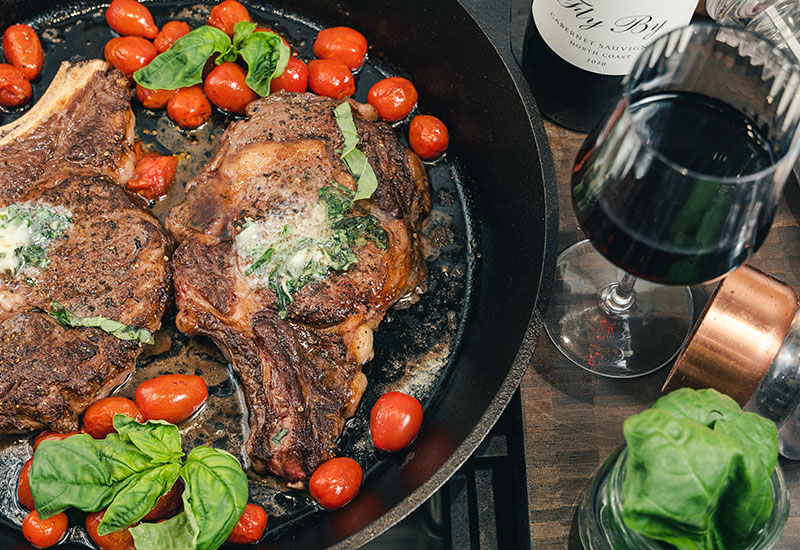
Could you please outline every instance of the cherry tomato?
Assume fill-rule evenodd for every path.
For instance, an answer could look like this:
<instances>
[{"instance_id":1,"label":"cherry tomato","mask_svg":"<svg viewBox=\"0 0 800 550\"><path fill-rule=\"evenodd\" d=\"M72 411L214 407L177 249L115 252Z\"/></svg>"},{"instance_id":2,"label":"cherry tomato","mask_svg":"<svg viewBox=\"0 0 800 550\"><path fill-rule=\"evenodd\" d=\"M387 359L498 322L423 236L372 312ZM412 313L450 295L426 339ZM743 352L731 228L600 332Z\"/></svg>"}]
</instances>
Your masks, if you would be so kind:
<instances>
[{"instance_id":1,"label":"cherry tomato","mask_svg":"<svg viewBox=\"0 0 800 550\"><path fill-rule=\"evenodd\" d=\"M170 517L182 504L182 494L184 490L184 484L179 478L170 490L158 499L153 509L142 518L144 522L152 522Z\"/></svg>"},{"instance_id":2,"label":"cherry tomato","mask_svg":"<svg viewBox=\"0 0 800 550\"><path fill-rule=\"evenodd\" d=\"M148 200L154 200L166 195L175 178L178 161L178 156L165 156L153 153L146 153L137 160L132 178L127 183L127 188L138 193Z\"/></svg>"},{"instance_id":3,"label":"cherry tomato","mask_svg":"<svg viewBox=\"0 0 800 550\"><path fill-rule=\"evenodd\" d=\"M281 75L271 80L270 85L270 91L274 91L283 90L291 92L305 92L308 86L309 75L309 71L304 62L295 57L290 57L287 67Z\"/></svg>"},{"instance_id":4,"label":"cherry tomato","mask_svg":"<svg viewBox=\"0 0 800 550\"><path fill-rule=\"evenodd\" d=\"M111 433L116 433L113 423L113 418L115 414L122 414L130 417L139 422L145 421L142 414L134 402L126 398L117 396L103 398L94 402L86 409L83 419L83 425L84 431L96 439L100 439L104 438Z\"/></svg>"},{"instance_id":5,"label":"cherry tomato","mask_svg":"<svg viewBox=\"0 0 800 550\"><path fill-rule=\"evenodd\" d=\"M35 507L29 484L29 476L33 458L30 458L24 465L20 473L18 481L17 492L18 499L23 506L29 510L33 510Z\"/></svg>"},{"instance_id":6,"label":"cherry tomato","mask_svg":"<svg viewBox=\"0 0 800 550\"><path fill-rule=\"evenodd\" d=\"M264 509L260 506L248 503L233 530L227 538L227 542L238 544L249 544L257 542L263 536L267 523L267 515Z\"/></svg>"},{"instance_id":7,"label":"cherry tomato","mask_svg":"<svg viewBox=\"0 0 800 550\"><path fill-rule=\"evenodd\" d=\"M28 102L32 96L32 89L29 82L18 68L8 64L0 63L0 107L12 108L20 106Z\"/></svg>"},{"instance_id":8,"label":"cherry tomato","mask_svg":"<svg viewBox=\"0 0 800 550\"><path fill-rule=\"evenodd\" d=\"M212 111L212 106L204 94L202 88L199 84L194 86L178 89L168 101L167 108L168 117L183 128L194 128L201 125L209 119Z\"/></svg>"},{"instance_id":9,"label":"cherry tomato","mask_svg":"<svg viewBox=\"0 0 800 550\"><path fill-rule=\"evenodd\" d=\"M244 114L248 104L259 97L245 82L247 74L245 70L234 62L224 62L213 69L206 78L203 87L205 93L211 102L221 109L238 114Z\"/></svg>"},{"instance_id":10,"label":"cherry tomato","mask_svg":"<svg viewBox=\"0 0 800 550\"><path fill-rule=\"evenodd\" d=\"M368 93L368 102L376 108L381 119L391 122L401 120L409 114L417 102L418 96L416 89L410 81L401 77L389 77L376 82L370 89Z\"/></svg>"},{"instance_id":11,"label":"cherry tomato","mask_svg":"<svg viewBox=\"0 0 800 550\"><path fill-rule=\"evenodd\" d=\"M313 48L314 54L321 59L328 59L341 62L352 70L358 69L363 63L367 50L367 41L361 33L349 27L332 27L318 32Z\"/></svg>"},{"instance_id":12,"label":"cherry tomato","mask_svg":"<svg viewBox=\"0 0 800 550\"><path fill-rule=\"evenodd\" d=\"M40 444L44 441L49 440L62 440L72 435L78 434L81 432L74 431L76 432L60 433L48 430L44 430L46 431L41 432L34 438L33 445L33 449L36 450Z\"/></svg>"},{"instance_id":13,"label":"cherry tomato","mask_svg":"<svg viewBox=\"0 0 800 550\"><path fill-rule=\"evenodd\" d=\"M423 412L421 404L415 397L399 392L388 392L380 397L376 402L371 411L370 427L371 437L376 448L387 451L397 451L409 445L416 437L420 429L423 417Z\"/></svg>"},{"instance_id":14,"label":"cherry tomato","mask_svg":"<svg viewBox=\"0 0 800 550\"><path fill-rule=\"evenodd\" d=\"M346 96L351 96L355 91L355 83L351 71L341 62L329 60L313 60L308 63L309 79L309 85L312 91L316 94L333 98L339 99Z\"/></svg>"},{"instance_id":15,"label":"cherry tomato","mask_svg":"<svg viewBox=\"0 0 800 550\"><path fill-rule=\"evenodd\" d=\"M22 532L26 539L34 545L42 548L46 548L57 544L65 534L68 524L68 519L65 513L58 513L44 520L40 519L37 510L32 510L24 519L22 525Z\"/></svg>"},{"instance_id":16,"label":"cherry tomato","mask_svg":"<svg viewBox=\"0 0 800 550\"><path fill-rule=\"evenodd\" d=\"M168 21L162 28L154 40L154 45L159 53L162 53L170 48L177 40L190 32L191 28L187 23L178 21Z\"/></svg>"},{"instance_id":17,"label":"cherry tomato","mask_svg":"<svg viewBox=\"0 0 800 550\"><path fill-rule=\"evenodd\" d=\"M87 532L96 545L102 550L135 550L134 540L129 531L130 527L119 530L106 535L100 536L97 531L98 525L100 524L105 513L105 510L94 512L87 515L85 524Z\"/></svg>"},{"instance_id":18,"label":"cherry tomato","mask_svg":"<svg viewBox=\"0 0 800 550\"><path fill-rule=\"evenodd\" d=\"M189 417L203 405L208 397L208 390L205 382L202 377L193 375L171 374L156 377L144 382L137 388L135 399L147 420L165 420L172 423L177 423Z\"/></svg>"},{"instance_id":19,"label":"cherry tomato","mask_svg":"<svg viewBox=\"0 0 800 550\"><path fill-rule=\"evenodd\" d=\"M158 110L166 108L167 104L169 100L175 92L175 90L153 90L145 88L138 84L137 83L135 90L135 94L138 101L145 107L149 109Z\"/></svg>"},{"instance_id":20,"label":"cherry tomato","mask_svg":"<svg viewBox=\"0 0 800 550\"><path fill-rule=\"evenodd\" d=\"M312 497L328 510L333 510L344 506L357 495L360 489L363 475L362 469L356 461L347 457L338 457L328 460L319 466L312 475L309 484L309 491Z\"/></svg>"},{"instance_id":21,"label":"cherry tomato","mask_svg":"<svg viewBox=\"0 0 800 550\"><path fill-rule=\"evenodd\" d=\"M106 12L106 19L108 24L114 31L123 36L132 36L143 37L151 40L155 38L159 31L148 8L136 0L112 0L109 7Z\"/></svg>"},{"instance_id":22,"label":"cherry tomato","mask_svg":"<svg viewBox=\"0 0 800 550\"><path fill-rule=\"evenodd\" d=\"M150 63L154 59L158 53L152 43L143 38L139 37L126 36L111 39L105 46L104 51L104 57L109 63L129 78L132 78L134 72Z\"/></svg>"},{"instance_id":23,"label":"cherry tomato","mask_svg":"<svg viewBox=\"0 0 800 550\"><path fill-rule=\"evenodd\" d=\"M18 68L28 80L33 80L40 74L44 61L44 57L41 43L36 33L30 26L23 24L17 24L7 28L3 36L2 46L7 62Z\"/></svg>"},{"instance_id":24,"label":"cherry tomato","mask_svg":"<svg viewBox=\"0 0 800 550\"><path fill-rule=\"evenodd\" d=\"M442 154L447 148L449 144L449 134L447 128L442 121L435 117L428 115L417 115L412 121L409 127L409 142L412 149L417 155L423 159L428 160L436 158Z\"/></svg>"},{"instance_id":25,"label":"cherry tomato","mask_svg":"<svg viewBox=\"0 0 800 550\"><path fill-rule=\"evenodd\" d=\"M233 36L235 24L240 21L252 22L251 18L245 6L234 0L226 0L212 8L207 24L223 30L228 36Z\"/></svg>"}]
</instances>

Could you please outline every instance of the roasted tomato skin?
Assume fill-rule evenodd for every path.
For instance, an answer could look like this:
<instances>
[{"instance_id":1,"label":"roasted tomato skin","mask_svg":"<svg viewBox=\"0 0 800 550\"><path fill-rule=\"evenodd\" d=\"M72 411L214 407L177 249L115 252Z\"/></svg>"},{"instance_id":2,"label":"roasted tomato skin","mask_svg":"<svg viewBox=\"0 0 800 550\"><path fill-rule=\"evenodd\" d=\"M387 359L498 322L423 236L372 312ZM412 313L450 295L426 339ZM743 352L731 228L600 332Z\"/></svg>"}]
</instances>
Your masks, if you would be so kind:
<instances>
[{"instance_id":1,"label":"roasted tomato skin","mask_svg":"<svg viewBox=\"0 0 800 550\"><path fill-rule=\"evenodd\" d=\"M311 476L309 483L309 491L312 497L328 510L332 510L343 507L353 499L359 492L363 476L362 470L358 463L349 457L338 457L329 460L320 465Z\"/></svg>"},{"instance_id":2,"label":"roasted tomato skin","mask_svg":"<svg viewBox=\"0 0 800 550\"><path fill-rule=\"evenodd\" d=\"M61 433L48 430L39 433L34 439L33 444L34 452L43 441L52 440L62 440L72 435L80 434L76 430L75 432Z\"/></svg>"},{"instance_id":3,"label":"roasted tomato skin","mask_svg":"<svg viewBox=\"0 0 800 550\"><path fill-rule=\"evenodd\" d=\"M83 425L84 431L96 439L100 439L104 438L111 433L116 433L113 423L113 418L115 414L122 414L130 417L139 422L143 422L144 418L134 402L126 398L118 396L111 396L96 401L86 409L83 419Z\"/></svg>"},{"instance_id":4,"label":"roasted tomato skin","mask_svg":"<svg viewBox=\"0 0 800 550\"><path fill-rule=\"evenodd\" d=\"M309 77L309 86L313 92L319 95L333 98L340 99L346 96L352 96L355 92L355 84L353 76L349 68L340 62L331 60L318 59L310 61L308 65Z\"/></svg>"},{"instance_id":5,"label":"roasted tomato skin","mask_svg":"<svg viewBox=\"0 0 800 550\"><path fill-rule=\"evenodd\" d=\"M368 102L376 108L381 119L386 121L393 122L403 119L408 115L417 103L418 93L410 81L401 77L389 77L376 82L370 89L368 93Z\"/></svg>"},{"instance_id":6,"label":"roasted tomato skin","mask_svg":"<svg viewBox=\"0 0 800 550\"><path fill-rule=\"evenodd\" d=\"M133 73L149 64L156 56L158 52L151 42L141 37L126 36L114 38L107 42L104 49L104 56L107 62L123 73L127 78L132 78Z\"/></svg>"},{"instance_id":7,"label":"roasted tomato skin","mask_svg":"<svg viewBox=\"0 0 800 550\"><path fill-rule=\"evenodd\" d=\"M28 80L33 80L40 74L44 60L43 50L39 39L36 33L30 26L23 24L17 24L7 28L3 36L2 44L3 52L8 63L18 68Z\"/></svg>"},{"instance_id":8,"label":"roasted tomato skin","mask_svg":"<svg viewBox=\"0 0 800 550\"><path fill-rule=\"evenodd\" d=\"M449 134L447 128L443 122L437 118L429 115L417 115L412 121L409 127L409 143L413 151L421 158L427 160L431 160L437 158L448 148L449 142Z\"/></svg>"},{"instance_id":9,"label":"roasted tomato skin","mask_svg":"<svg viewBox=\"0 0 800 550\"><path fill-rule=\"evenodd\" d=\"M158 31L152 15L147 7L135 0L112 0L109 7L106 12L106 20L109 25L114 31L123 36L136 36L146 38L151 40L157 37Z\"/></svg>"},{"instance_id":10,"label":"roasted tomato skin","mask_svg":"<svg viewBox=\"0 0 800 550\"><path fill-rule=\"evenodd\" d=\"M208 397L208 388L202 377L194 375L170 374L156 377L142 383L136 390L136 401L147 420L163 420L173 423L177 423L189 417L205 403Z\"/></svg>"},{"instance_id":11,"label":"roasted tomato skin","mask_svg":"<svg viewBox=\"0 0 800 550\"><path fill-rule=\"evenodd\" d=\"M167 112L170 119L183 128L189 129L197 127L206 122L211 116L212 108L210 103L203 92L202 86L198 84L194 86L178 89L173 95L168 102L167 107Z\"/></svg>"},{"instance_id":12,"label":"roasted tomato skin","mask_svg":"<svg viewBox=\"0 0 800 550\"><path fill-rule=\"evenodd\" d=\"M129 527L101 536L97 532L98 525L100 524L105 513L105 509L101 511L94 512L87 515L85 523L86 529L90 537L101 550L135 550L134 540L129 531Z\"/></svg>"},{"instance_id":13,"label":"roasted tomato skin","mask_svg":"<svg viewBox=\"0 0 800 550\"><path fill-rule=\"evenodd\" d=\"M153 153L143 154L136 162L133 175L127 183L127 188L140 194L148 200L154 200L166 195L175 178L179 158L175 156L165 156Z\"/></svg>"},{"instance_id":14,"label":"roasted tomato skin","mask_svg":"<svg viewBox=\"0 0 800 550\"><path fill-rule=\"evenodd\" d=\"M190 32L191 28L187 23L179 21L168 21L162 28L155 38L153 43L159 53L162 53L170 48L177 40Z\"/></svg>"},{"instance_id":15,"label":"roasted tomato skin","mask_svg":"<svg viewBox=\"0 0 800 550\"><path fill-rule=\"evenodd\" d=\"M260 506L248 503L234 528L228 537L226 541L235 544L249 544L257 542L263 535L267 525L267 515L264 509Z\"/></svg>"},{"instance_id":16,"label":"roasted tomato skin","mask_svg":"<svg viewBox=\"0 0 800 550\"><path fill-rule=\"evenodd\" d=\"M29 476L33 458L30 458L23 466L18 479L17 494L18 499L25 508L29 510L34 510L35 506L29 484Z\"/></svg>"},{"instance_id":17,"label":"roasted tomato skin","mask_svg":"<svg viewBox=\"0 0 800 550\"><path fill-rule=\"evenodd\" d=\"M175 90L153 90L145 88L138 84L135 86L135 95L138 101L145 107L149 109L158 110L165 109L169 100L175 92Z\"/></svg>"},{"instance_id":18,"label":"roasted tomato skin","mask_svg":"<svg viewBox=\"0 0 800 550\"><path fill-rule=\"evenodd\" d=\"M218 28L233 37L235 24L240 21L252 22L251 17L245 6L234 0L225 0L212 8L207 24Z\"/></svg>"},{"instance_id":19,"label":"roasted tomato skin","mask_svg":"<svg viewBox=\"0 0 800 550\"><path fill-rule=\"evenodd\" d=\"M365 37L357 31L348 27L331 27L319 32L314 43L313 50L315 55L321 59L328 59L341 62L353 71L360 68L365 58L367 51L367 42Z\"/></svg>"},{"instance_id":20,"label":"roasted tomato skin","mask_svg":"<svg viewBox=\"0 0 800 550\"><path fill-rule=\"evenodd\" d=\"M301 60L295 57L291 57L285 70L281 75L271 80L270 85L270 92L281 90L300 93L307 91L308 86L309 76L309 71L305 63Z\"/></svg>"},{"instance_id":21,"label":"roasted tomato skin","mask_svg":"<svg viewBox=\"0 0 800 550\"><path fill-rule=\"evenodd\" d=\"M157 500L156 506L141 519L146 522L153 522L170 517L182 505L182 494L184 490L184 485L182 480L178 479L171 489Z\"/></svg>"},{"instance_id":22,"label":"roasted tomato skin","mask_svg":"<svg viewBox=\"0 0 800 550\"><path fill-rule=\"evenodd\" d=\"M28 102L32 96L32 89L30 83L19 69L9 64L4 63L0 63L0 106L7 108L12 108L21 106Z\"/></svg>"},{"instance_id":23,"label":"roasted tomato skin","mask_svg":"<svg viewBox=\"0 0 800 550\"><path fill-rule=\"evenodd\" d=\"M203 87L205 93L209 100L220 109L238 114L243 115L248 104L258 98L257 94L247 86L245 80L247 75L245 70L234 62L224 62L213 69L206 78Z\"/></svg>"},{"instance_id":24,"label":"roasted tomato skin","mask_svg":"<svg viewBox=\"0 0 800 550\"><path fill-rule=\"evenodd\" d=\"M376 448L387 451L395 451L405 448L415 439L420 429L423 417L423 412L421 404L415 397L399 392L388 392L380 397L376 402L371 411L370 424L371 437Z\"/></svg>"},{"instance_id":25,"label":"roasted tomato skin","mask_svg":"<svg viewBox=\"0 0 800 550\"><path fill-rule=\"evenodd\" d=\"M65 513L62 512L54 515L44 520L40 519L37 510L32 510L24 519L22 525L22 532L26 539L32 544L41 548L46 548L57 544L65 534L68 524L68 519Z\"/></svg>"}]
</instances>

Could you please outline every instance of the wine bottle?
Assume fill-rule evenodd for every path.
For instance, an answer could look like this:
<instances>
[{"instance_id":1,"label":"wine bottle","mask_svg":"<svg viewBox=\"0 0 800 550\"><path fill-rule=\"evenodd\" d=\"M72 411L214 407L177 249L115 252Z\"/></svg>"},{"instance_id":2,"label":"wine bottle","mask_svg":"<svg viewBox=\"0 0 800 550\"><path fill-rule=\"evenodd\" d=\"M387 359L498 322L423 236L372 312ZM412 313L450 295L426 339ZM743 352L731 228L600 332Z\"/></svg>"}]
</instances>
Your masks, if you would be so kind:
<instances>
[{"instance_id":1,"label":"wine bottle","mask_svg":"<svg viewBox=\"0 0 800 550\"><path fill-rule=\"evenodd\" d=\"M557 124L577 131L589 131L599 122L606 110L613 107L620 92L622 78L632 66L638 54L657 36L688 23L697 4L697 0L533 0L522 53L522 66L542 114Z\"/></svg>"}]
</instances>

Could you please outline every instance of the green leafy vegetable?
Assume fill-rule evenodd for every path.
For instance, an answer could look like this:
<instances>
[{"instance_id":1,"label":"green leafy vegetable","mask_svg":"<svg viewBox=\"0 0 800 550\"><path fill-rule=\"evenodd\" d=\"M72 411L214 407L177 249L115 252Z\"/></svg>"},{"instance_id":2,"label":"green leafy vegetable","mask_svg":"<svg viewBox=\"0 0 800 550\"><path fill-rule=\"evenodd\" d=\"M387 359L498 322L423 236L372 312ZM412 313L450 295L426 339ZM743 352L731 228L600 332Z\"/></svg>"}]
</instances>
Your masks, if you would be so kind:
<instances>
[{"instance_id":1,"label":"green leafy vegetable","mask_svg":"<svg viewBox=\"0 0 800 550\"><path fill-rule=\"evenodd\" d=\"M365 154L357 148L359 137L352 115L352 110L348 102L344 101L334 109L335 119L344 138L344 144L341 158L357 182L357 189L353 200L369 199L377 188L377 178Z\"/></svg>"},{"instance_id":2,"label":"green leafy vegetable","mask_svg":"<svg viewBox=\"0 0 800 550\"><path fill-rule=\"evenodd\" d=\"M282 74L287 67L291 54L290 50L276 33L269 32L252 33L242 39L238 52L248 65L248 73L245 80L246 84L261 97L268 97L270 90L270 83L272 79Z\"/></svg>"},{"instance_id":3,"label":"green leafy vegetable","mask_svg":"<svg viewBox=\"0 0 800 550\"><path fill-rule=\"evenodd\" d=\"M771 514L773 504L771 478L777 458L777 431L773 423L752 413L743 413L733 400L715 391L682 389L660 398L652 408L627 419L623 427L628 449L622 500L624 521L627 526L645 536L671 544L679 550L709 550L744 548L754 540Z\"/></svg>"},{"instance_id":4,"label":"green leafy vegetable","mask_svg":"<svg viewBox=\"0 0 800 550\"><path fill-rule=\"evenodd\" d=\"M280 443L289 432L289 428L282 428L274 437L273 435L272 441L276 443Z\"/></svg>"},{"instance_id":5,"label":"green leafy vegetable","mask_svg":"<svg viewBox=\"0 0 800 550\"><path fill-rule=\"evenodd\" d=\"M16 277L25 266L48 269L50 261L47 257L47 247L53 240L63 237L73 222L68 215L60 214L47 206L14 203L0 210L0 271Z\"/></svg>"},{"instance_id":6,"label":"green leafy vegetable","mask_svg":"<svg viewBox=\"0 0 800 550\"><path fill-rule=\"evenodd\" d=\"M165 89L170 90L194 85L202 82L203 69L208 59L216 53L225 58L233 47L230 38L218 28L206 25L193 30L179 39L166 51L158 55L146 66L134 72L134 79L139 85L149 89Z\"/></svg>"},{"instance_id":7,"label":"green leafy vegetable","mask_svg":"<svg viewBox=\"0 0 800 550\"><path fill-rule=\"evenodd\" d=\"M272 256L274 252L274 248L270 247L250 266L245 270L245 275L250 275L254 272L265 263L269 261Z\"/></svg>"},{"instance_id":8,"label":"green leafy vegetable","mask_svg":"<svg viewBox=\"0 0 800 550\"><path fill-rule=\"evenodd\" d=\"M199 531L196 521L191 513L183 511L174 517L158 523L142 523L130 529L137 550L190 550L195 548ZM191 510L186 501L187 490L183 493L184 505L184 510Z\"/></svg>"},{"instance_id":9,"label":"green leafy vegetable","mask_svg":"<svg viewBox=\"0 0 800 550\"><path fill-rule=\"evenodd\" d=\"M66 328L88 327L97 328L104 331L121 340L135 340L147 344L153 345L155 342L153 333L146 329L127 325L101 316L85 317L78 317L61 304L53 300L50 307L50 315L62 326Z\"/></svg>"},{"instance_id":10,"label":"green leafy vegetable","mask_svg":"<svg viewBox=\"0 0 800 550\"><path fill-rule=\"evenodd\" d=\"M180 434L176 425L160 420L150 420L142 424L125 415L115 414L113 420L113 424L121 440L131 442L135 447L148 456L155 463L170 463L180 460L184 455L181 445Z\"/></svg>"}]
</instances>

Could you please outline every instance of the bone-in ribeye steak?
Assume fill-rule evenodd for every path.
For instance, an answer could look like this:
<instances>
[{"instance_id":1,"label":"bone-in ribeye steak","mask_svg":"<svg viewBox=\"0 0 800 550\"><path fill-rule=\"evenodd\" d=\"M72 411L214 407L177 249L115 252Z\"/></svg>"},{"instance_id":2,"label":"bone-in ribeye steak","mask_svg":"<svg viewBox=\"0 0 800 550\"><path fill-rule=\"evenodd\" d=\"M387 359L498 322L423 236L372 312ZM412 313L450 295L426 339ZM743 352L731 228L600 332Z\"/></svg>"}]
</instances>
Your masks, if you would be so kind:
<instances>
[{"instance_id":1,"label":"bone-in ribeye steak","mask_svg":"<svg viewBox=\"0 0 800 550\"><path fill-rule=\"evenodd\" d=\"M65 63L41 101L17 121L0 129L0 211L5 217L5 229L0 230L0 329L0 433L18 433L48 427L62 432L78 429L78 416L90 403L112 391L135 368L135 360L144 348L138 341L123 341L97 328L62 328L48 312L54 300L81 318L99 316L154 332L158 330L169 293L170 273L167 258L171 241L154 218L136 206L119 184L127 177L133 116L129 107L130 89L124 77L100 61ZM34 212L70 220L40 249L24 246L25 224L13 219L12 213L21 211L30 218ZM31 254L23 264L18 258L21 250ZM27 166L22 152L34 150Z\"/></svg>"},{"instance_id":2,"label":"bone-in ribeye steak","mask_svg":"<svg viewBox=\"0 0 800 550\"><path fill-rule=\"evenodd\" d=\"M351 201L356 184L340 157L345 142L332 110L343 102L308 94L280 93L252 103L248 109L249 119L230 124L211 163L187 187L187 198L170 212L166 226L181 243L173 258L178 328L187 334L207 334L223 349L241 380L248 400L250 434L246 447L255 471L270 471L297 485L303 485L318 464L335 454L337 440L346 419L354 413L367 383L360 367L372 357L372 334L388 309L401 297L418 292L425 279L416 235L429 209L429 188L424 168L418 158L399 142L390 126L377 122L374 108L350 101L359 142L376 175L379 185L370 200Z\"/></svg>"}]
</instances>

